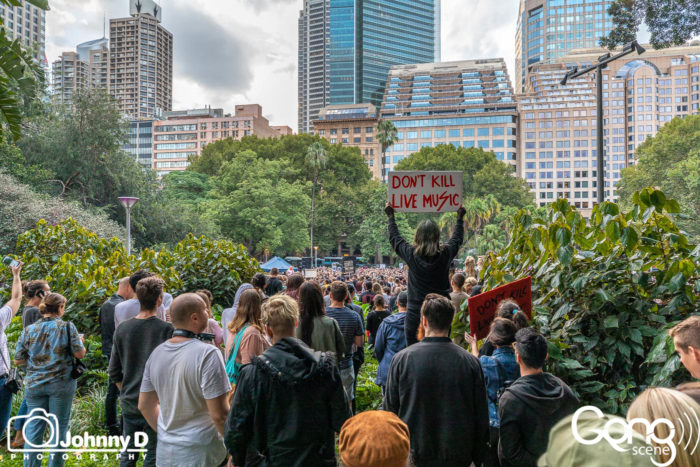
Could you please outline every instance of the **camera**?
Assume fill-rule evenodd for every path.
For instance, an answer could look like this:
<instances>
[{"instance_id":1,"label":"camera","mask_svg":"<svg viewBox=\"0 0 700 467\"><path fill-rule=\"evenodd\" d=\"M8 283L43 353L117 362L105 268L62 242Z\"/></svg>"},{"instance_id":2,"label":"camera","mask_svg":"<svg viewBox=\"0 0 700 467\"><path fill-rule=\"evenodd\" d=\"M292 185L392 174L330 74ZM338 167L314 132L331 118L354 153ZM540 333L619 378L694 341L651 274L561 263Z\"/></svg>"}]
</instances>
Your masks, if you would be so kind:
<instances>
[{"instance_id":1,"label":"camera","mask_svg":"<svg viewBox=\"0 0 700 467\"><path fill-rule=\"evenodd\" d=\"M43 408L35 408L29 414L20 416L11 417L8 422L7 428L8 432L7 437L8 446L7 447L10 452L16 452L20 451L27 452L41 452L47 449L56 448L59 446L59 423L56 415L48 413ZM26 430L30 423L43 423L47 424L50 431L48 441L37 445L32 444L29 440ZM23 435L25 439L25 444L24 448L15 449L11 447L11 441L10 430L16 419L24 420L23 431Z\"/></svg>"}]
</instances>

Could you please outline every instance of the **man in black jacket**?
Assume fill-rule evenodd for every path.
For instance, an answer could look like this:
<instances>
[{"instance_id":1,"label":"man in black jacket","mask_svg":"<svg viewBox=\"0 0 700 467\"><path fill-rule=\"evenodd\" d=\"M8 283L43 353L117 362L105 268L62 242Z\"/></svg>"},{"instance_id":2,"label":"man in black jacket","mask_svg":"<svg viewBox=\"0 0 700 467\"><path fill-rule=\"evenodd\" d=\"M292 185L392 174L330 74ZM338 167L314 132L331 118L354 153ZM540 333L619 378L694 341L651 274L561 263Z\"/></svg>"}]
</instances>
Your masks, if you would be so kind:
<instances>
[{"instance_id":1,"label":"man in black jacket","mask_svg":"<svg viewBox=\"0 0 700 467\"><path fill-rule=\"evenodd\" d=\"M516 333L516 359L520 367L521 377L506 389L499 401L500 433L499 438L499 458L502 467L513 467L536 466L538 458L547 450L549 433L553 426L562 419L576 411L579 401L568 386L558 378L541 370L547 357L547 343L544 337L531 328L523 328Z\"/></svg>"},{"instance_id":2,"label":"man in black jacket","mask_svg":"<svg viewBox=\"0 0 700 467\"><path fill-rule=\"evenodd\" d=\"M281 281L278 277L279 272L277 268L272 268L270 272L270 276L267 283L265 287L265 293L270 297L274 296L283 290L283 285Z\"/></svg>"},{"instance_id":3,"label":"man in black jacket","mask_svg":"<svg viewBox=\"0 0 700 467\"><path fill-rule=\"evenodd\" d=\"M129 282L130 277L124 277L119 282L117 292L104 303L101 307L99 313L102 341L102 354L109 362L111 355L115 325L114 314L116 305L124 301L132 298L133 292ZM121 435L121 427L117 420L117 405L119 397L119 390L110 378L108 385L105 401L105 422L109 435Z\"/></svg>"},{"instance_id":4,"label":"man in black jacket","mask_svg":"<svg viewBox=\"0 0 700 467\"><path fill-rule=\"evenodd\" d=\"M337 365L330 355L314 351L294 337L298 319L297 302L284 294L273 297L264 305L263 321L274 346L242 368L226 426L225 444L235 466L251 465L272 466L336 466L334 433L340 432L343 424L352 415Z\"/></svg>"},{"instance_id":5,"label":"man in black jacket","mask_svg":"<svg viewBox=\"0 0 700 467\"><path fill-rule=\"evenodd\" d=\"M387 380L384 404L384 409L396 413L408 426L410 431L412 460L418 467L431 466L440 467L480 465L486 452L489 433L489 420L486 391L480 363L474 356L451 341L448 334L454 314L454 308L448 299L436 294L428 294L421 310L421 321L425 331L425 338L420 342L397 353L392 359Z\"/></svg>"},{"instance_id":6,"label":"man in black jacket","mask_svg":"<svg viewBox=\"0 0 700 467\"><path fill-rule=\"evenodd\" d=\"M467 210L461 205L457 213L458 218L452 237L446 245L440 245L440 230L435 222L430 219L422 220L416 231L413 245L409 244L401 235L395 220L393 207L387 204L385 210L389 220L389 236L392 247L399 257L405 261L408 266L408 304L405 322L406 343L409 347L417 342L417 335L420 319L420 312L423 301L427 294L438 294L448 298L452 290L449 277L449 270L463 242L464 232L464 225L463 220Z\"/></svg>"}]
</instances>

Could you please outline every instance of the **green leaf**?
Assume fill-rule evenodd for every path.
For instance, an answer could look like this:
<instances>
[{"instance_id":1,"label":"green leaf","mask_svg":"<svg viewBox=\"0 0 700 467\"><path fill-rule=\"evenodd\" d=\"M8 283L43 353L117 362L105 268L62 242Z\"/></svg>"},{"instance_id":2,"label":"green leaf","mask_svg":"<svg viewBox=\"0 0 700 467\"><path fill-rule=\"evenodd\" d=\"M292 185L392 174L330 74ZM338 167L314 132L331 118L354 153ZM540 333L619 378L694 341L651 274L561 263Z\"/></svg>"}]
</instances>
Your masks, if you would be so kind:
<instances>
[{"instance_id":1,"label":"green leaf","mask_svg":"<svg viewBox=\"0 0 700 467\"><path fill-rule=\"evenodd\" d=\"M607 236L610 241L615 242L619 239L620 235L620 227L617 221L611 220L607 225L605 230Z\"/></svg>"},{"instance_id":2,"label":"green leaf","mask_svg":"<svg viewBox=\"0 0 700 467\"><path fill-rule=\"evenodd\" d=\"M619 326L618 316L616 315L610 315L605 317L604 324L605 328L618 328Z\"/></svg>"},{"instance_id":3,"label":"green leaf","mask_svg":"<svg viewBox=\"0 0 700 467\"><path fill-rule=\"evenodd\" d=\"M559 363L564 367L571 370L582 369L583 367L579 361L571 359L562 359Z\"/></svg>"},{"instance_id":4,"label":"green leaf","mask_svg":"<svg viewBox=\"0 0 700 467\"><path fill-rule=\"evenodd\" d=\"M560 227L557 232L556 237L558 242L560 246L566 246L570 244L572 237L570 229L567 227Z\"/></svg>"},{"instance_id":5,"label":"green leaf","mask_svg":"<svg viewBox=\"0 0 700 467\"><path fill-rule=\"evenodd\" d=\"M665 210L669 213L680 213L681 209L679 203L674 199L667 199L665 206Z\"/></svg>"},{"instance_id":6,"label":"green leaf","mask_svg":"<svg viewBox=\"0 0 700 467\"><path fill-rule=\"evenodd\" d=\"M557 256L559 260L562 265L566 265L570 264L573 256L573 248L570 246L566 246L564 247L560 247L557 251Z\"/></svg>"},{"instance_id":7,"label":"green leaf","mask_svg":"<svg viewBox=\"0 0 700 467\"><path fill-rule=\"evenodd\" d=\"M654 190L650 197L651 202L656 208L659 212L663 210L666 204L666 198L663 192L658 190Z\"/></svg>"}]
</instances>

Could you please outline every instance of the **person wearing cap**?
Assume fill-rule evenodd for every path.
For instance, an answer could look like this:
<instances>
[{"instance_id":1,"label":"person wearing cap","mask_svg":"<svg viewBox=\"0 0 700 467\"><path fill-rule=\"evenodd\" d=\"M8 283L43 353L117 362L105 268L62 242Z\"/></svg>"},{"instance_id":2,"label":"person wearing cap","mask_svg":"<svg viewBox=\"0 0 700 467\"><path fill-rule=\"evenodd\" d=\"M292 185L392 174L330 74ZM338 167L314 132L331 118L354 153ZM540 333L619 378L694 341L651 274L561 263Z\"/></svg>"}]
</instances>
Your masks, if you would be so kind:
<instances>
[{"instance_id":1,"label":"person wearing cap","mask_svg":"<svg viewBox=\"0 0 700 467\"><path fill-rule=\"evenodd\" d=\"M417 466L463 467L472 464L481 465L487 450L489 435L489 421L486 389L481 367L477 358L450 340L449 331L455 313L451 300L441 295L428 293L421 308L421 323L424 329L424 338L419 342L397 353L392 359L387 379L383 408L396 414L409 426L412 460Z\"/></svg>"},{"instance_id":2,"label":"person wearing cap","mask_svg":"<svg viewBox=\"0 0 700 467\"><path fill-rule=\"evenodd\" d=\"M380 324L376 334L374 353L375 357L379 363L375 383L380 386L384 393L386 380L390 365L394 355L402 350L406 347L406 342L404 328L404 324L408 299L408 295L406 291L401 291L397 297L398 312L385 318Z\"/></svg>"},{"instance_id":3,"label":"person wearing cap","mask_svg":"<svg viewBox=\"0 0 700 467\"><path fill-rule=\"evenodd\" d=\"M545 338L532 328L524 328L515 333L515 357L520 369L520 377L508 387L504 391L498 402L498 413L500 420L498 455L502 467L515 466L534 466L539 456L543 454L547 448L547 437L550 430L555 424L578 408L579 401L568 386L558 378L542 370L547 357L547 343Z\"/></svg>"},{"instance_id":4,"label":"person wearing cap","mask_svg":"<svg viewBox=\"0 0 700 467\"><path fill-rule=\"evenodd\" d=\"M595 407L591 407L579 414L570 415L562 419L551 429L546 450L536 462L515 464L520 466L531 465L539 467L569 467L592 466L636 467L649 467L661 465L656 463L652 446L646 443L642 435L627 428L627 423L623 418L603 413ZM591 441L599 437L599 441L591 444L578 442L577 437L584 440ZM600 434L606 431L609 439L615 440L615 447Z\"/></svg>"},{"instance_id":5,"label":"person wearing cap","mask_svg":"<svg viewBox=\"0 0 700 467\"><path fill-rule=\"evenodd\" d=\"M380 411L366 411L351 418L345 422L340 432L338 442L338 449L341 460L346 467L406 467L410 451L410 436L408 426L392 412Z\"/></svg>"}]
</instances>

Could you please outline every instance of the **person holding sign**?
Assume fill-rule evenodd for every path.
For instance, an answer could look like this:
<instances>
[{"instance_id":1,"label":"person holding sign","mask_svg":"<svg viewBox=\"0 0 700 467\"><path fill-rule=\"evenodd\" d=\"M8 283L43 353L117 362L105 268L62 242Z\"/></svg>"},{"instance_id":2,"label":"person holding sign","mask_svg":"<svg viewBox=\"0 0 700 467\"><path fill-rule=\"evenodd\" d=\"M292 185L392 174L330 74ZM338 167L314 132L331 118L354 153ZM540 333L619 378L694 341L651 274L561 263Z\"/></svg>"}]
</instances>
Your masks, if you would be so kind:
<instances>
[{"instance_id":1,"label":"person holding sign","mask_svg":"<svg viewBox=\"0 0 700 467\"><path fill-rule=\"evenodd\" d=\"M449 299L451 290L449 275L449 269L463 242L464 232L464 225L463 221L466 211L461 204L457 212L458 220L451 238L447 244L440 245L440 230L437 224L431 219L422 220L415 233L413 245L409 244L401 235L394 217L395 210L388 202L384 210L389 219L389 236L392 247L397 254L409 267L408 276L408 304L404 327L407 346L417 343L417 333L420 321L420 310L425 296L431 293L436 293Z\"/></svg>"}]
</instances>

